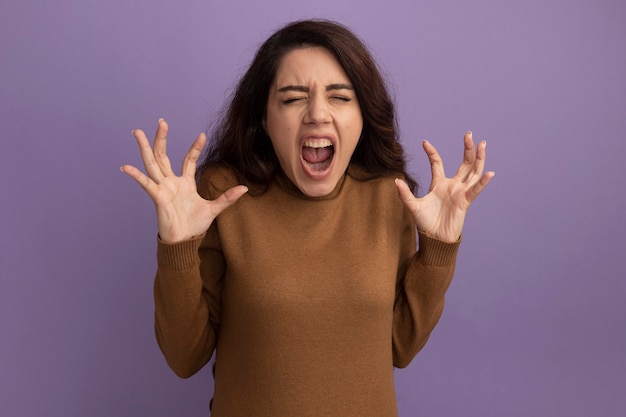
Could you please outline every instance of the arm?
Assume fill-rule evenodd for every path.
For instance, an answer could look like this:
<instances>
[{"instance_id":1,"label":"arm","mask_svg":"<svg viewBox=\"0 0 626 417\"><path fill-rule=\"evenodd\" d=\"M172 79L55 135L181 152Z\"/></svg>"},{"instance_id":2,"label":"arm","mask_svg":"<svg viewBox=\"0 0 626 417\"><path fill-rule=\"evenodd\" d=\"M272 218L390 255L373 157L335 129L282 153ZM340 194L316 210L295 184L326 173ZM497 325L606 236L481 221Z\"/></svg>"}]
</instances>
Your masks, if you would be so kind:
<instances>
[{"instance_id":1,"label":"arm","mask_svg":"<svg viewBox=\"0 0 626 417\"><path fill-rule=\"evenodd\" d=\"M221 212L236 202L248 189L243 186L234 186L214 199L199 195L195 179L196 163L207 139L203 133L194 141L183 162L181 176L175 175L166 152L168 124L160 118L152 148L143 130L132 131L138 144L147 175L131 165L122 165L121 170L135 180L146 191L156 207L159 236L158 251L158 270L155 282L155 323L157 339L170 367L181 377L187 377L198 371L210 358L215 345L219 314L221 283L224 267L224 263L218 243L215 219Z\"/></svg>"},{"instance_id":2,"label":"arm","mask_svg":"<svg viewBox=\"0 0 626 417\"><path fill-rule=\"evenodd\" d=\"M225 263L217 242L215 227L211 227L206 235L175 244L167 244L159 240L157 254L158 268L154 285L155 313L155 332L158 344L170 368L180 377L186 378L194 374L208 362L215 347L219 324L222 281Z\"/></svg>"},{"instance_id":3,"label":"arm","mask_svg":"<svg viewBox=\"0 0 626 417\"><path fill-rule=\"evenodd\" d=\"M405 274L399 282L394 308L392 341L393 341L393 365L400 368L406 367L425 344L438 321L443 311L445 293L450 284L455 268L456 255L460 244L460 240L454 243L446 243L429 237L423 233L419 233L419 251L411 256Z\"/></svg>"},{"instance_id":4,"label":"arm","mask_svg":"<svg viewBox=\"0 0 626 417\"><path fill-rule=\"evenodd\" d=\"M396 180L399 197L403 202L419 232L419 251L411 257L410 243L403 236L404 259L411 258L405 271L401 271L401 277L394 307L393 340L394 366L405 367L423 346L441 316L444 303L444 295L451 281L454 271L457 252L466 215L470 205L484 189L495 174L492 170L483 174L486 152L486 142L482 141L475 149L471 131L464 135L464 154L463 161L453 177L446 178L443 163L435 147L425 140L423 146L431 164L432 179L428 194L421 198L416 198L404 181Z\"/></svg>"}]
</instances>

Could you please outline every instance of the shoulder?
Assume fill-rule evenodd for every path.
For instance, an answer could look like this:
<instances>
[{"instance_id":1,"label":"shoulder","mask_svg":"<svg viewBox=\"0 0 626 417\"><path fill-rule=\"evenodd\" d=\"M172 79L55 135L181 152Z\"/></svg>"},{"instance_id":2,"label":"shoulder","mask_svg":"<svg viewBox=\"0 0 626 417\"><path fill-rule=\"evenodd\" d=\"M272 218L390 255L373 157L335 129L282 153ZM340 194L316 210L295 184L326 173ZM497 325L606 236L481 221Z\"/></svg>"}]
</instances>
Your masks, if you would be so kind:
<instances>
[{"instance_id":1,"label":"shoulder","mask_svg":"<svg viewBox=\"0 0 626 417\"><path fill-rule=\"evenodd\" d=\"M397 189L395 183L395 179L404 177L400 174L373 174L361 167L355 164L351 164L348 168L347 175L348 180L358 188L360 192L364 192L368 194L372 194L380 196L397 195Z\"/></svg>"},{"instance_id":2,"label":"shoulder","mask_svg":"<svg viewBox=\"0 0 626 417\"><path fill-rule=\"evenodd\" d=\"M198 179L198 192L202 197L210 199L216 198L230 188L240 184L235 170L225 165L217 165L206 168Z\"/></svg>"},{"instance_id":3,"label":"shoulder","mask_svg":"<svg viewBox=\"0 0 626 417\"><path fill-rule=\"evenodd\" d=\"M384 213L385 216L390 216L394 218L400 218L404 217L404 206L398 195L395 179L403 176L399 175L378 175L374 176L359 168L350 167L348 171L344 187L345 189L343 196L351 201L357 206L367 211L378 214Z\"/></svg>"}]
</instances>

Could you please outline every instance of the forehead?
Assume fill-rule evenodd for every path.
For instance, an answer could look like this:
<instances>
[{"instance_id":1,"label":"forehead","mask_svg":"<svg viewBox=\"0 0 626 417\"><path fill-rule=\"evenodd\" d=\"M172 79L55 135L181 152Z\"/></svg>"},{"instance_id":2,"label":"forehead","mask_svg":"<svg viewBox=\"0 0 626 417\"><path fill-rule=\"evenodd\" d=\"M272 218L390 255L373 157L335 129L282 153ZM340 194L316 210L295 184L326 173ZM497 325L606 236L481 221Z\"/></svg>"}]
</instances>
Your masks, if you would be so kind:
<instances>
[{"instance_id":1,"label":"forehead","mask_svg":"<svg viewBox=\"0 0 626 417\"><path fill-rule=\"evenodd\" d=\"M324 47L310 46L295 49L289 52L282 58L276 73L275 82L279 87L283 84L288 83L308 84L314 82L320 82L324 84L336 83L340 82L345 83L351 82L348 77L343 68L332 53Z\"/></svg>"}]
</instances>

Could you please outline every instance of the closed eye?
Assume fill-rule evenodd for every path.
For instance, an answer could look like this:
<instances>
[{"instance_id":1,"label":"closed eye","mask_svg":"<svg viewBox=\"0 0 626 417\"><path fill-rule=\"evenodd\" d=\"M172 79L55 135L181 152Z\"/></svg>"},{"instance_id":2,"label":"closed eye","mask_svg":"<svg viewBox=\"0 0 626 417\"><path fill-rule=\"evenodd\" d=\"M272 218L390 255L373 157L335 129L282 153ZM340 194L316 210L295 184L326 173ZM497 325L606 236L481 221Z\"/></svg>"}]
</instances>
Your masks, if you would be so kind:
<instances>
[{"instance_id":1,"label":"closed eye","mask_svg":"<svg viewBox=\"0 0 626 417\"><path fill-rule=\"evenodd\" d=\"M283 105L284 104L288 104L296 102L301 100L305 98L302 97L290 97L292 98L287 98L282 100Z\"/></svg>"}]
</instances>

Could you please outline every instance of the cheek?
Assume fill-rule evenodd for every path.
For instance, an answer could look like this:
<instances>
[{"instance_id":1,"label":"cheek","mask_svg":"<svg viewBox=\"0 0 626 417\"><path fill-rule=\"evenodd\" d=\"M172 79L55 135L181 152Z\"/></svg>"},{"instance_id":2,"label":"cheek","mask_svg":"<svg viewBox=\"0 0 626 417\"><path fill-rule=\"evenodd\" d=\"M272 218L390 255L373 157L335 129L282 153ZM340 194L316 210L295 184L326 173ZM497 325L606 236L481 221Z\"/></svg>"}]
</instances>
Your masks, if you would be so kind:
<instances>
[{"instance_id":1,"label":"cheek","mask_svg":"<svg viewBox=\"0 0 626 417\"><path fill-rule=\"evenodd\" d=\"M264 120L264 127L267 134L274 140L274 138L282 140L287 136L291 134L293 129L291 119L292 119L289 115L279 111L275 109L270 109L272 110L268 110L268 114Z\"/></svg>"},{"instance_id":2,"label":"cheek","mask_svg":"<svg viewBox=\"0 0 626 417\"><path fill-rule=\"evenodd\" d=\"M268 119L266 123L266 131L272 142L277 153L286 154L295 152L297 141L296 137L298 133L298 127L293 125L293 123L289 123L289 119L280 115L273 115L273 117Z\"/></svg>"},{"instance_id":3,"label":"cheek","mask_svg":"<svg viewBox=\"0 0 626 417\"><path fill-rule=\"evenodd\" d=\"M363 129L363 122L360 113L357 113L346 125L346 131L349 135L350 141L354 143L355 147L361 136Z\"/></svg>"},{"instance_id":4,"label":"cheek","mask_svg":"<svg viewBox=\"0 0 626 417\"><path fill-rule=\"evenodd\" d=\"M268 129L268 134L272 143L274 150L282 164L295 158L299 158L299 150L296 150L295 141L294 139L293 130L283 125L280 129L272 128Z\"/></svg>"},{"instance_id":5,"label":"cheek","mask_svg":"<svg viewBox=\"0 0 626 417\"><path fill-rule=\"evenodd\" d=\"M348 115L347 113L343 119L344 125L352 133L356 132L360 137L360 133L363 127L363 119L362 114L359 108L354 108Z\"/></svg>"}]
</instances>

